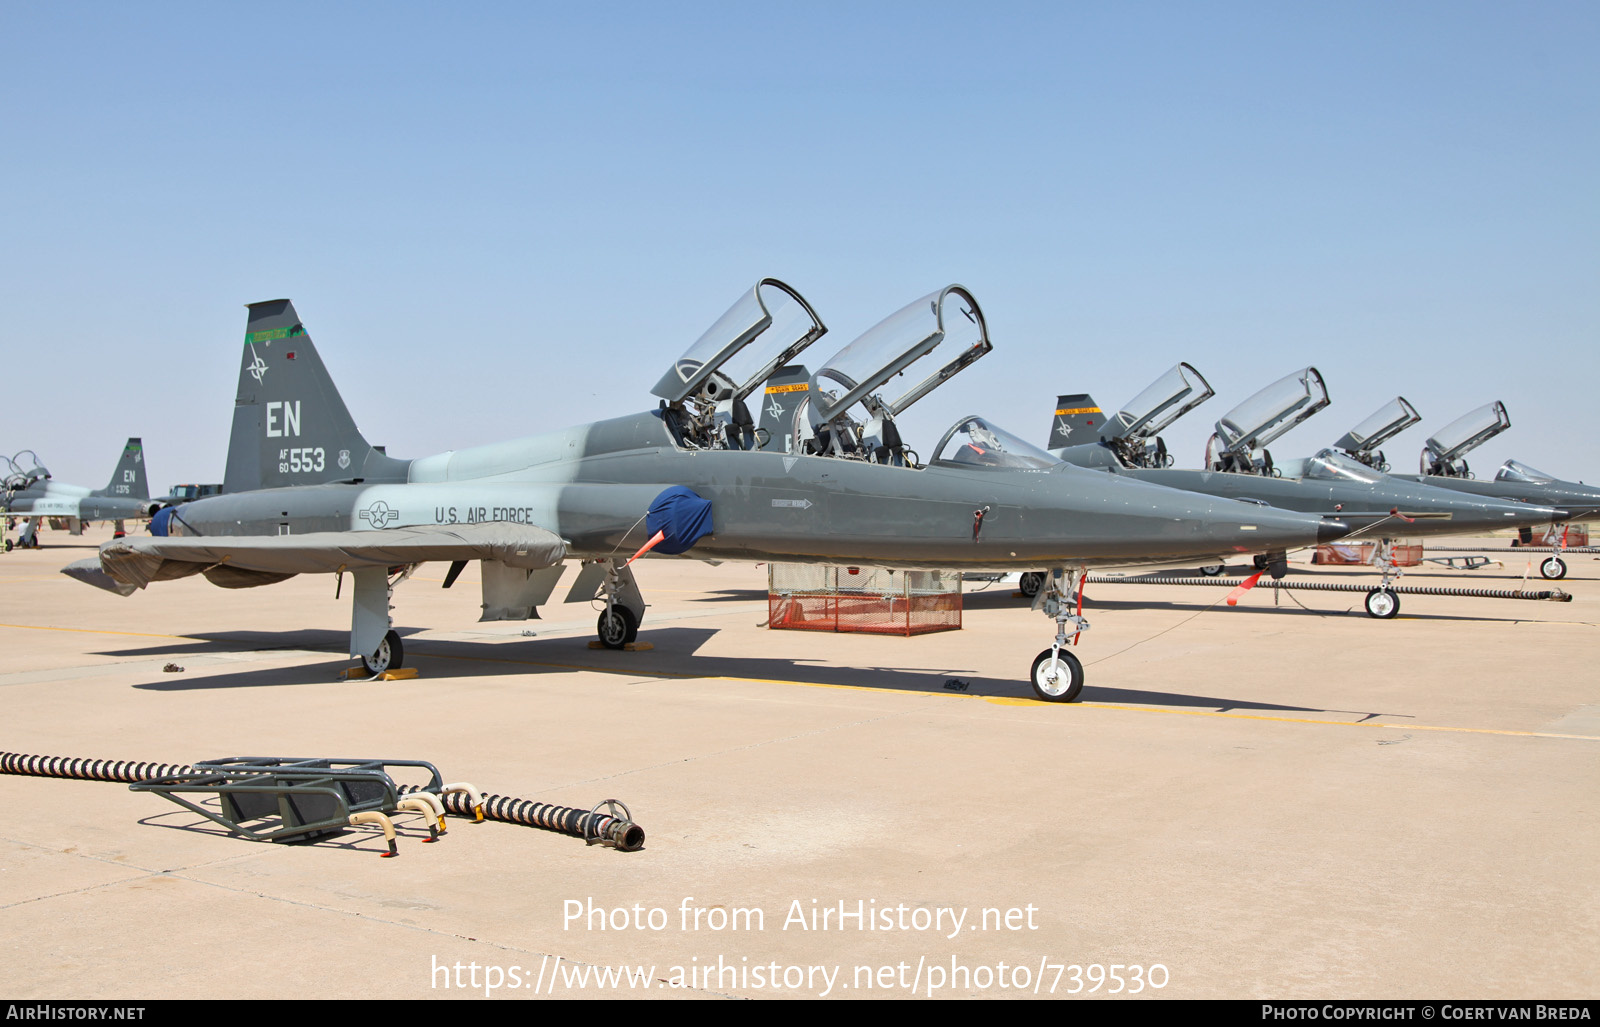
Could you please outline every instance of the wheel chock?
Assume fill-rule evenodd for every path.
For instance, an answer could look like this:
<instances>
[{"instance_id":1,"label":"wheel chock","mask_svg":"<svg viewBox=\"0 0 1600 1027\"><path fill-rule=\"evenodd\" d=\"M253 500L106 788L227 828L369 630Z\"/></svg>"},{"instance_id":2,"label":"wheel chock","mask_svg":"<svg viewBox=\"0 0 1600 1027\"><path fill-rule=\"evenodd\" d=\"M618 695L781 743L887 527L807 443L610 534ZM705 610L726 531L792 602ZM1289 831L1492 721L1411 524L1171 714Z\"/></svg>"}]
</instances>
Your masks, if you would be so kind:
<instances>
[{"instance_id":1,"label":"wheel chock","mask_svg":"<svg viewBox=\"0 0 1600 1027\"><path fill-rule=\"evenodd\" d=\"M370 681L391 681L412 679L418 677L419 672L417 668L402 668L383 672L376 676L369 675L362 667L351 667L342 672L342 677L348 679L356 679Z\"/></svg>"},{"instance_id":2,"label":"wheel chock","mask_svg":"<svg viewBox=\"0 0 1600 1027\"><path fill-rule=\"evenodd\" d=\"M653 644L646 642L632 642L623 644L622 650L630 652L640 652L653 650ZM592 650L600 650L608 648L603 643L598 640L590 640L587 647Z\"/></svg>"}]
</instances>

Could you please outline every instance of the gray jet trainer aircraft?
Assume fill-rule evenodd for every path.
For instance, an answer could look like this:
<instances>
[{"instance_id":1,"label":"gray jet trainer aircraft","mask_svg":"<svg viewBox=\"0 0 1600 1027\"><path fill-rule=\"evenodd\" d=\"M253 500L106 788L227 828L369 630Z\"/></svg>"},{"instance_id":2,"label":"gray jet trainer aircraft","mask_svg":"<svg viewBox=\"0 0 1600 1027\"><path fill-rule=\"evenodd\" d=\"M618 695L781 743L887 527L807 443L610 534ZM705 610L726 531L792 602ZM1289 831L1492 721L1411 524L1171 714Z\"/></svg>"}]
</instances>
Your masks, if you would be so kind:
<instances>
[{"instance_id":1,"label":"gray jet trainer aircraft","mask_svg":"<svg viewBox=\"0 0 1600 1027\"><path fill-rule=\"evenodd\" d=\"M66 519L72 535L81 534L83 523L91 521L141 519L151 517L163 504L150 501L141 438L129 438L109 483L99 490L54 482L31 451L25 451L10 459L0 495L0 512L27 520L18 543L24 547L36 546L39 523L46 517Z\"/></svg>"},{"instance_id":2,"label":"gray jet trainer aircraft","mask_svg":"<svg viewBox=\"0 0 1600 1027\"><path fill-rule=\"evenodd\" d=\"M1427 439L1421 457L1421 474L1406 479L1471 495L1525 503L1559 506L1567 511L1566 521L1592 520L1600 516L1600 488L1558 479L1519 461L1507 460L1491 482L1474 479L1464 455L1512 425L1503 402L1495 401L1461 416ZM1562 557L1565 531L1555 533L1555 553L1540 563L1540 573L1545 579L1559 580L1566 576L1567 567ZM1530 533L1524 532L1523 542L1530 541Z\"/></svg>"},{"instance_id":3,"label":"gray jet trainer aircraft","mask_svg":"<svg viewBox=\"0 0 1600 1027\"><path fill-rule=\"evenodd\" d=\"M1077 438L1085 441L1052 449L1053 455L1069 462L1172 487L1336 519L1369 534L1432 536L1556 522L1566 515L1560 510L1461 494L1387 476L1330 448L1312 457L1275 464L1265 445L1328 404L1327 391L1315 367L1294 372L1253 396L1219 419L1208 447L1210 470L1172 469L1163 443L1152 434L1212 394L1210 386L1190 365L1180 364L1139 395L1126 409L1108 419L1088 394L1059 396L1051 439ZM1387 619L1399 613L1399 595L1388 588L1387 570L1383 582L1366 594L1366 612ZM1286 554L1280 551L1267 562L1279 561L1279 574Z\"/></svg>"},{"instance_id":4,"label":"gray jet trainer aircraft","mask_svg":"<svg viewBox=\"0 0 1600 1027\"><path fill-rule=\"evenodd\" d=\"M706 333L656 386L661 408L517 440L411 460L394 459L370 446L356 427L290 301L250 304L223 494L172 509L168 537L116 539L64 572L125 595L151 582L199 573L229 589L267 585L300 573L353 574L351 652L375 675L404 658L388 612L394 587L423 561L449 561L448 588L469 559L482 561L483 619L527 619L550 597L567 559L582 565L566 601L604 601L597 628L603 645L618 649L634 638L645 608L627 559L636 550L720 560L874 564L905 569L1053 569L1034 606L1056 620L1056 640L1034 660L1030 679L1042 699L1070 702L1083 686L1083 667L1066 647L1070 635L1087 627L1071 600L1089 566L1175 562L1305 546L1346 533L1346 524L1096 474L1057 461L973 416L959 420L923 466L894 453L888 461L761 450L742 398L826 329L808 305L786 284L765 278ZM953 285L914 302L858 340L856 353L886 349L892 356L869 380L881 384L959 330L974 351L990 349L981 311L967 290ZM795 331L771 331L777 307ZM893 406L873 396L872 407L889 416ZM942 370L911 391L926 393Z\"/></svg>"}]
</instances>

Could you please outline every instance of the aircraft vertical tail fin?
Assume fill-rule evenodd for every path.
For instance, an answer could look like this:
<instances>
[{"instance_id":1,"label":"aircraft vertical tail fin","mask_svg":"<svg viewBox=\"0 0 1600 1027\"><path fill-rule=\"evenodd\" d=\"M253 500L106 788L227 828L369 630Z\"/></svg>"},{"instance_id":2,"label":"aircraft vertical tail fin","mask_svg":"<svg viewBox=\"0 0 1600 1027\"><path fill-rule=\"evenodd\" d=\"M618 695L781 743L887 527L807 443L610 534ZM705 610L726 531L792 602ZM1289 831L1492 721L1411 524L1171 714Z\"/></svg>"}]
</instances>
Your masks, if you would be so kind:
<instances>
[{"instance_id":1,"label":"aircraft vertical tail fin","mask_svg":"<svg viewBox=\"0 0 1600 1027\"><path fill-rule=\"evenodd\" d=\"M793 452L798 448L793 436L795 410L808 396L810 373L804 365L790 364L777 368L767 381L761 396L761 411L758 429L765 434L766 441L759 448L766 451Z\"/></svg>"},{"instance_id":2,"label":"aircraft vertical tail fin","mask_svg":"<svg viewBox=\"0 0 1600 1027\"><path fill-rule=\"evenodd\" d=\"M405 481L409 462L391 458L373 448L360 433L290 300L281 299L250 304L225 474L224 493L352 480L375 481Z\"/></svg>"},{"instance_id":3,"label":"aircraft vertical tail fin","mask_svg":"<svg viewBox=\"0 0 1600 1027\"><path fill-rule=\"evenodd\" d=\"M1104 434L1107 417L1089 394L1058 395L1050 435L1045 448L1052 450L1098 442Z\"/></svg>"},{"instance_id":4,"label":"aircraft vertical tail fin","mask_svg":"<svg viewBox=\"0 0 1600 1027\"><path fill-rule=\"evenodd\" d=\"M134 437L127 440L118 463L108 484L93 494L107 497L149 499L149 492L141 438Z\"/></svg>"}]
</instances>

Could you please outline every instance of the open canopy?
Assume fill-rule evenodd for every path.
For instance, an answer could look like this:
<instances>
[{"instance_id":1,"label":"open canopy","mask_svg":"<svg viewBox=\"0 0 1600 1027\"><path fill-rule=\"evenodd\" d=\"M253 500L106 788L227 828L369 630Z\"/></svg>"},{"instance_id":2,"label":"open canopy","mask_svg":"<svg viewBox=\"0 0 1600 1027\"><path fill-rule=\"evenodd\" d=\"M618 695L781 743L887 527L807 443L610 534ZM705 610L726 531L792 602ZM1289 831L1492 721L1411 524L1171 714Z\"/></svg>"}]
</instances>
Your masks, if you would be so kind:
<instances>
[{"instance_id":1,"label":"open canopy","mask_svg":"<svg viewBox=\"0 0 1600 1027\"><path fill-rule=\"evenodd\" d=\"M943 436L934 451L934 464L984 468L1049 468L1061 463L1058 459L978 416L972 415L958 420Z\"/></svg>"},{"instance_id":2,"label":"open canopy","mask_svg":"<svg viewBox=\"0 0 1600 1027\"><path fill-rule=\"evenodd\" d=\"M764 278L743 295L679 358L651 391L672 404L700 394L706 400L743 399L782 365L788 362L827 331L807 301L794 289L775 278Z\"/></svg>"},{"instance_id":3,"label":"open canopy","mask_svg":"<svg viewBox=\"0 0 1600 1027\"><path fill-rule=\"evenodd\" d=\"M1306 367L1281 379L1242 402L1216 423L1216 433L1226 451L1241 454L1265 446L1328 405L1329 399L1323 379L1315 367Z\"/></svg>"},{"instance_id":4,"label":"open canopy","mask_svg":"<svg viewBox=\"0 0 1600 1027\"><path fill-rule=\"evenodd\" d=\"M1335 448L1354 454L1371 452L1379 445L1421 420L1420 415L1404 397L1397 397L1355 426L1335 443Z\"/></svg>"},{"instance_id":5,"label":"open canopy","mask_svg":"<svg viewBox=\"0 0 1600 1027\"><path fill-rule=\"evenodd\" d=\"M1155 436L1180 417L1213 396L1215 391L1192 365L1180 362L1131 400L1106 425L1108 438L1143 439Z\"/></svg>"},{"instance_id":6,"label":"open canopy","mask_svg":"<svg viewBox=\"0 0 1600 1027\"><path fill-rule=\"evenodd\" d=\"M1503 402L1495 401L1472 411L1451 422L1426 441L1423 459L1424 467L1431 463L1440 464L1459 459L1470 451L1512 426Z\"/></svg>"},{"instance_id":7,"label":"open canopy","mask_svg":"<svg viewBox=\"0 0 1600 1027\"><path fill-rule=\"evenodd\" d=\"M982 311L970 293L961 285L952 285L917 300L888 317L835 354L811 377L812 424L825 424L860 400L874 416L897 416L927 393L992 349ZM884 399L876 390L948 341L945 351L956 355L890 402Z\"/></svg>"}]
</instances>

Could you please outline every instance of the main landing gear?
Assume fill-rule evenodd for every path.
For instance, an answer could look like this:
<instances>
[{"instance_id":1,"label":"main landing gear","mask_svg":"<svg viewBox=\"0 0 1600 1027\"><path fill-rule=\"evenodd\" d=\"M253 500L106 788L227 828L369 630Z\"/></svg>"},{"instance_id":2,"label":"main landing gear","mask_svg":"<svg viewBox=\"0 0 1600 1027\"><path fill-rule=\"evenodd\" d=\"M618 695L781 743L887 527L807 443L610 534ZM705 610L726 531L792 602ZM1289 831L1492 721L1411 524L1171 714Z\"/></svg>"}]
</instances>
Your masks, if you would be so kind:
<instances>
[{"instance_id":1,"label":"main landing gear","mask_svg":"<svg viewBox=\"0 0 1600 1027\"><path fill-rule=\"evenodd\" d=\"M363 567L354 571L352 630L350 646L351 655L360 660L363 668L370 678L376 678L386 672L400 669L405 658L400 636L393 628L390 613L394 589L415 571L416 564L394 569L394 577L385 567Z\"/></svg>"},{"instance_id":2,"label":"main landing gear","mask_svg":"<svg viewBox=\"0 0 1600 1027\"><path fill-rule=\"evenodd\" d=\"M1074 637L1091 626L1078 611L1081 607L1081 593L1086 570L1079 568L1069 572L1061 567L1050 571L1034 599L1033 608L1055 619L1057 630L1054 644L1034 658L1029 679L1038 697L1049 702L1072 702L1079 699L1086 675L1080 661L1067 649L1069 632Z\"/></svg>"}]
</instances>

